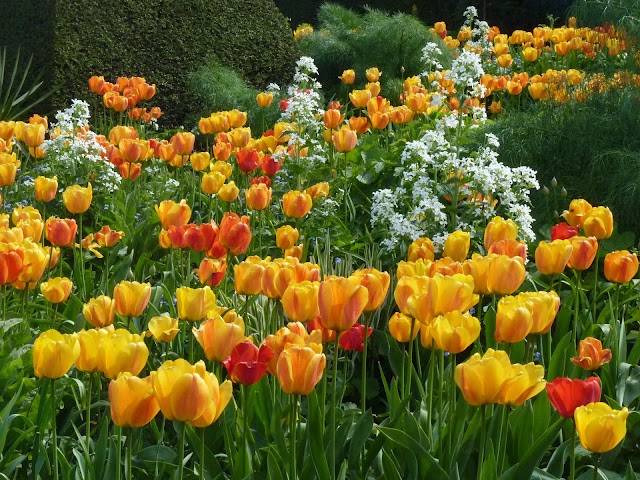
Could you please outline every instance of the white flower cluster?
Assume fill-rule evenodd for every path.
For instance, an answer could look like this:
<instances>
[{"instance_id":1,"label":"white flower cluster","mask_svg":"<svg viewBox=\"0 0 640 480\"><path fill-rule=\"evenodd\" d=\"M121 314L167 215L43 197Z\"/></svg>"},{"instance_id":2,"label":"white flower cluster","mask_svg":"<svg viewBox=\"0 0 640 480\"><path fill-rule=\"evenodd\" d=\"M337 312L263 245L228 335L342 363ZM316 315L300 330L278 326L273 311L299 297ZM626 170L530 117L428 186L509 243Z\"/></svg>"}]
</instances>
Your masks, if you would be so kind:
<instances>
[{"instance_id":1,"label":"white flower cluster","mask_svg":"<svg viewBox=\"0 0 640 480\"><path fill-rule=\"evenodd\" d=\"M440 48L437 43L433 42L429 42L422 48L422 55L421 59L428 69L420 75L426 77L435 70L442 70L443 67L439 60L443 54Z\"/></svg>"},{"instance_id":2,"label":"white flower cluster","mask_svg":"<svg viewBox=\"0 0 640 480\"><path fill-rule=\"evenodd\" d=\"M459 56L453 60L451 70L448 74L449 78L453 80L457 85L461 85L465 89L473 89L475 85L479 83L481 76L485 73L482 64L482 60L480 55L469 50L463 50Z\"/></svg>"}]
</instances>

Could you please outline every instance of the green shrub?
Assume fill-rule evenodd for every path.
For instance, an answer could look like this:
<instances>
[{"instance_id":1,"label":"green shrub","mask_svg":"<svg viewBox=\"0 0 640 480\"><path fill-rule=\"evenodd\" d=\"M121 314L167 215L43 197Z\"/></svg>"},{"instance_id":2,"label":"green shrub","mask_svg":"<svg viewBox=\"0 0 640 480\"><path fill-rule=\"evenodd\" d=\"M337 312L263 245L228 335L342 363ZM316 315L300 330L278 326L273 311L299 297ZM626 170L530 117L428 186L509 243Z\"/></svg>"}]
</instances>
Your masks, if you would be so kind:
<instances>
[{"instance_id":1,"label":"green shrub","mask_svg":"<svg viewBox=\"0 0 640 480\"><path fill-rule=\"evenodd\" d=\"M546 211L546 218L536 218L538 227L554 221L552 214L554 210L561 213L572 198L583 197L594 205L604 205L610 207L621 231L630 230L640 237L640 183L635 173L640 169L640 118L637 114L640 104L640 97L637 89L625 89L594 95L585 103L550 104L538 103L527 110L519 112L508 112L489 128L500 140L500 160L510 165L527 165L537 170L541 185L550 186L554 176L560 185L547 197L541 191L532 196L535 209L539 217ZM561 186L568 192L566 199L559 196Z\"/></svg>"},{"instance_id":2,"label":"green shrub","mask_svg":"<svg viewBox=\"0 0 640 480\"><path fill-rule=\"evenodd\" d=\"M152 101L166 112L164 125L182 124L191 111L192 96L187 95L187 75L205 64L208 58L213 58L220 64L237 70L258 89L270 82L284 82L291 78L294 62L298 56L288 24L271 0L240 0L233 2L218 0L159 0L153 1L115 0L108 2L97 0L80 0L72 2L49 0L20 1L8 0L11 5L4 7L8 28L0 30L0 43L15 49L19 44L28 53L34 53L34 67L47 69L49 82L60 88L52 99L51 109L59 109L68 105L72 97L90 98L86 80L93 75L103 75L113 82L119 76L143 76L158 87L158 93Z\"/></svg>"},{"instance_id":3,"label":"green shrub","mask_svg":"<svg viewBox=\"0 0 640 480\"><path fill-rule=\"evenodd\" d=\"M341 92L339 76L346 69L354 69L356 73L356 85L365 85L365 69L376 66L384 73L381 79L382 95L391 98L398 98L399 90L391 91L389 85L398 84L397 80L422 73L424 69L421 59L423 46L430 41L436 41L437 37L429 31L427 27L414 17L401 13L390 15L381 11L368 9L362 16L337 4L324 3L318 13L319 28L299 42L302 52L314 58L320 74L319 79L328 98Z\"/></svg>"}]
</instances>

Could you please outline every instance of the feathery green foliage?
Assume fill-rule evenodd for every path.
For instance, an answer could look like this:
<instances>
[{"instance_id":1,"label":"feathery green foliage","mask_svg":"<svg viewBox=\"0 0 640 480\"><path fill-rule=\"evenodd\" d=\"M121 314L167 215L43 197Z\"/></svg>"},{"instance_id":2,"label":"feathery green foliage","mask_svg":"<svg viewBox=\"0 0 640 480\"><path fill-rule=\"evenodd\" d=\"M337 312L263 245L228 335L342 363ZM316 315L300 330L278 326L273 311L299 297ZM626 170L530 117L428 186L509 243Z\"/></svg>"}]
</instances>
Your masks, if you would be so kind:
<instances>
[{"instance_id":1,"label":"feathery green foliage","mask_svg":"<svg viewBox=\"0 0 640 480\"><path fill-rule=\"evenodd\" d=\"M394 99L400 91L390 91L390 85L398 85L396 80L419 74L424 70L421 60L421 50L427 42L439 40L424 24L414 17L403 13L390 14L369 8L362 16L337 4L324 3L318 13L319 28L299 42L301 52L314 58L320 73L320 81L329 97L339 92L340 84L338 77L345 69L354 69L356 73L356 85L365 84L365 69L375 66L383 72L381 94Z\"/></svg>"},{"instance_id":2,"label":"feathery green foliage","mask_svg":"<svg viewBox=\"0 0 640 480\"><path fill-rule=\"evenodd\" d=\"M636 38L640 38L640 0L577 0L569 10L570 15L575 16L581 24L592 26L604 25L605 23L614 24L618 27L623 29Z\"/></svg>"}]
</instances>

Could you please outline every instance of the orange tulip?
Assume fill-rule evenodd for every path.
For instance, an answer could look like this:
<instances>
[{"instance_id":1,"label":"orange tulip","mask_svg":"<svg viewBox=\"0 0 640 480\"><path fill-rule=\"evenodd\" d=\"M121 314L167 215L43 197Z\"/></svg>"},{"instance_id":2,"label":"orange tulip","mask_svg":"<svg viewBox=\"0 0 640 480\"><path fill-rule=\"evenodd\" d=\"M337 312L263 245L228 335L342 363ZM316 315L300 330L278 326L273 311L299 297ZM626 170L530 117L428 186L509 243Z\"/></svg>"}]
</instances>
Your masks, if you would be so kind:
<instances>
[{"instance_id":1,"label":"orange tulip","mask_svg":"<svg viewBox=\"0 0 640 480\"><path fill-rule=\"evenodd\" d=\"M605 257L604 266L604 272L605 276L610 282L619 283L626 283L635 277L638 271L639 264L637 255L626 250L608 253Z\"/></svg>"},{"instance_id":2,"label":"orange tulip","mask_svg":"<svg viewBox=\"0 0 640 480\"><path fill-rule=\"evenodd\" d=\"M271 93L266 93L262 92L264 93L259 93L256 97L256 101L259 107L264 108L268 108L271 104L273 100L273 94Z\"/></svg>"},{"instance_id":3,"label":"orange tulip","mask_svg":"<svg viewBox=\"0 0 640 480\"><path fill-rule=\"evenodd\" d=\"M171 138L170 143L176 155L190 155L193 150L195 141L195 135L190 132L178 132Z\"/></svg>"},{"instance_id":4,"label":"orange tulip","mask_svg":"<svg viewBox=\"0 0 640 480\"><path fill-rule=\"evenodd\" d=\"M136 139L122 138L119 143L118 146L121 157L128 162L137 162L146 160L150 151L150 146L149 141Z\"/></svg>"},{"instance_id":5,"label":"orange tulip","mask_svg":"<svg viewBox=\"0 0 640 480\"><path fill-rule=\"evenodd\" d=\"M146 425L156 416L160 409L159 405L154 392L151 376L142 379L127 372L123 372L115 379L110 382L108 391L110 404L111 417L115 425L122 427L138 428Z\"/></svg>"},{"instance_id":6,"label":"orange tulip","mask_svg":"<svg viewBox=\"0 0 640 480\"><path fill-rule=\"evenodd\" d=\"M198 278L201 284L214 287L220 284L226 274L227 266L226 258L204 258L201 263L197 271Z\"/></svg>"},{"instance_id":7,"label":"orange tulip","mask_svg":"<svg viewBox=\"0 0 640 480\"><path fill-rule=\"evenodd\" d=\"M352 130L347 128L343 128L335 132L332 136L332 140L334 144L337 151L343 153L348 152L352 150L356 147L357 141L357 133Z\"/></svg>"},{"instance_id":8,"label":"orange tulip","mask_svg":"<svg viewBox=\"0 0 640 480\"><path fill-rule=\"evenodd\" d=\"M330 109L324 112L323 118L324 124L327 129L336 129L343 121L345 117L341 114L340 110L334 109Z\"/></svg>"},{"instance_id":9,"label":"orange tulip","mask_svg":"<svg viewBox=\"0 0 640 480\"><path fill-rule=\"evenodd\" d=\"M226 212L220 224L220 228L218 236L221 245L228 249L234 255L239 255L246 252L251 241L252 235L249 225L249 218L246 216L240 217L236 214Z\"/></svg>"},{"instance_id":10,"label":"orange tulip","mask_svg":"<svg viewBox=\"0 0 640 480\"><path fill-rule=\"evenodd\" d=\"M421 323L400 312L394 313L389 321L388 326L390 333L395 340L402 343L406 343L416 338L420 330ZM412 327L413 323L413 331L411 331Z\"/></svg>"},{"instance_id":11,"label":"orange tulip","mask_svg":"<svg viewBox=\"0 0 640 480\"><path fill-rule=\"evenodd\" d=\"M293 190L284 194L282 199L283 209L286 216L293 218L302 218L311 210L312 204L312 198L308 193L295 190Z\"/></svg>"},{"instance_id":12,"label":"orange tulip","mask_svg":"<svg viewBox=\"0 0 640 480\"><path fill-rule=\"evenodd\" d=\"M77 225L75 219L60 219L56 217L49 217L45 224L46 239L53 245L63 247L72 247L74 244L77 231Z\"/></svg>"},{"instance_id":13,"label":"orange tulip","mask_svg":"<svg viewBox=\"0 0 640 480\"><path fill-rule=\"evenodd\" d=\"M318 295L318 303L320 320L323 326L328 329L340 331L348 330L355 324L362 313L368 302L368 292L366 288L360 284L359 278L352 276L347 278L341 277L329 278L321 282Z\"/></svg>"},{"instance_id":14,"label":"orange tulip","mask_svg":"<svg viewBox=\"0 0 640 480\"><path fill-rule=\"evenodd\" d=\"M321 182L308 187L305 191L305 193L309 194L314 201L321 198L327 198L329 194L329 186L328 182Z\"/></svg>"},{"instance_id":15,"label":"orange tulip","mask_svg":"<svg viewBox=\"0 0 640 480\"><path fill-rule=\"evenodd\" d=\"M375 112L371 115L371 125L374 129L381 130L387 127L390 121L390 117L387 113Z\"/></svg>"},{"instance_id":16,"label":"orange tulip","mask_svg":"<svg viewBox=\"0 0 640 480\"><path fill-rule=\"evenodd\" d=\"M319 282L315 282L303 281L303 282L290 284L282 296L282 303L285 315L291 320L295 322L304 322L315 319L318 315L318 306Z\"/></svg>"},{"instance_id":17,"label":"orange tulip","mask_svg":"<svg viewBox=\"0 0 640 480\"><path fill-rule=\"evenodd\" d=\"M258 211L263 210L269 207L271 201L272 189L267 187L267 185L263 183L256 184L252 184L250 188L244 191L245 193L247 208Z\"/></svg>"},{"instance_id":18,"label":"orange tulip","mask_svg":"<svg viewBox=\"0 0 640 480\"><path fill-rule=\"evenodd\" d=\"M191 208L186 204L186 200L182 199L179 204L173 201L163 201L158 205L154 206L160 220L163 229L168 230L170 226L174 225L174 226L179 227L188 223L191 216Z\"/></svg>"},{"instance_id":19,"label":"orange tulip","mask_svg":"<svg viewBox=\"0 0 640 480\"><path fill-rule=\"evenodd\" d=\"M140 283L136 281L132 282L128 281L121 281L114 289L114 295L115 309L117 313L125 317L136 317L142 314L148 304L151 294L151 287L150 283Z\"/></svg>"},{"instance_id":20,"label":"orange tulip","mask_svg":"<svg viewBox=\"0 0 640 480\"><path fill-rule=\"evenodd\" d=\"M522 258L518 257L511 258L505 255L499 255L492 259L487 271L487 288L492 294L505 295L509 295L516 291L522 284L526 277L526 272Z\"/></svg>"},{"instance_id":21,"label":"orange tulip","mask_svg":"<svg viewBox=\"0 0 640 480\"><path fill-rule=\"evenodd\" d=\"M571 358L572 363L584 369L589 371L598 369L603 365L611 361L612 357L612 353L610 349L603 349L601 341L592 337L588 337L580 341L578 349L578 355Z\"/></svg>"},{"instance_id":22,"label":"orange tulip","mask_svg":"<svg viewBox=\"0 0 640 480\"><path fill-rule=\"evenodd\" d=\"M243 319L234 312L230 311L223 316L218 315L207 319L203 322L198 329L193 328L192 331L197 341L201 345L208 360L212 361L221 362L225 360L235 346L246 339L245 334L245 325Z\"/></svg>"},{"instance_id":23,"label":"orange tulip","mask_svg":"<svg viewBox=\"0 0 640 480\"><path fill-rule=\"evenodd\" d=\"M0 251L0 285L4 285L15 282L23 269L24 253L21 249L16 249L10 248L4 251Z\"/></svg>"},{"instance_id":24,"label":"orange tulip","mask_svg":"<svg viewBox=\"0 0 640 480\"><path fill-rule=\"evenodd\" d=\"M284 350L278 358L277 365L277 377L284 392L296 395L309 395L313 390L316 384L321 380L326 363L326 358L322 351L321 345L313 343L306 346L292 346Z\"/></svg>"},{"instance_id":25,"label":"orange tulip","mask_svg":"<svg viewBox=\"0 0 640 480\"><path fill-rule=\"evenodd\" d=\"M598 248L598 240L594 237L587 237L575 236L569 239L573 248L571 255L568 262L568 266L573 269L582 271L588 269L592 264L596 256Z\"/></svg>"},{"instance_id":26,"label":"orange tulip","mask_svg":"<svg viewBox=\"0 0 640 480\"><path fill-rule=\"evenodd\" d=\"M518 228L514 221L509 219L506 220L501 217L494 217L486 227L484 235L484 242L485 250L488 252L492 244L500 240L516 240L518 231Z\"/></svg>"},{"instance_id":27,"label":"orange tulip","mask_svg":"<svg viewBox=\"0 0 640 480\"><path fill-rule=\"evenodd\" d=\"M544 291L536 292L524 292L518 295L519 301L527 303L532 313L532 325L529 334L544 334L549 332L554 321L560 306L560 299L555 291L546 292Z\"/></svg>"},{"instance_id":28,"label":"orange tulip","mask_svg":"<svg viewBox=\"0 0 640 480\"><path fill-rule=\"evenodd\" d=\"M509 240L505 239L494 242L488 250L488 254L506 255L512 258L516 256L522 258L525 262L527 259L527 248L525 242L516 240Z\"/></svg>"},{"instance_id":29,"label":"orange tulip","mask_svg":"<svg viewBox=\"0 0 640 480\"><path fill-rule=\"evenodd\" d=\"M432 241L428 238L420 238L414 241L413 241L408 250L408 261L413 262L419 259L423 259L433 261L435 257L434 250L434 246Z\"/></svg>"},{"instance_id":30,"label":"orange tulip","mask_svg":"<svg viewBox=\"0 0 640 480\"><path fill-rule=\"evenodd\" d=\"M354 272L353 275L360 280L360 284L368 290L368 301L364 309L365 312L375 311L381 307L387 295L390 284L390 275L386 272L381 272L375 269L365 269Z\"/></svg>"},{"instance_id":31,"label":"orange tulip","mask_svg":"<svg viewBox=\"0 0 640 480\"><path fill-rule=\"evenodd\" d=\"M349 120L349 128L354 131L359 135L361 135L368 131L370 127L367 117L361 116L352 116Z\"/></svg>"}]
</instances>

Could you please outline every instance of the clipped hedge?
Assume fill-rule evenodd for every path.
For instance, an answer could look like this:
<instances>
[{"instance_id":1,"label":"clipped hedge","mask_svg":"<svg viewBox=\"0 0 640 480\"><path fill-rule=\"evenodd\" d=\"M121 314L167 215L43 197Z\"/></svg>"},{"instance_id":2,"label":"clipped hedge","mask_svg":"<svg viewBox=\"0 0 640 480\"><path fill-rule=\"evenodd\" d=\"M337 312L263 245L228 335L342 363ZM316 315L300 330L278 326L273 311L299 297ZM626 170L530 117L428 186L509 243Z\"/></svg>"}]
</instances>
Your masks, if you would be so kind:
<instances>
[{"instance_id":1,"label":"clipped hedge","mask_svg":"<svg viewBox=\"0 0 640 480\"><path fill-rule=\"evenodd\" d=\"M88 99L87 80L91 75L103 75L113 82L117 76L143 76L158 87L158 94L152 102L166 111L165 124L177 125L183 122L190 110L190 99L186 87L188 74L205 64L209 57L236 70L254 87L262 88L270 82L282 83L290 80L298 53L287 22L271 0L237 0L230 2L222 0L113 0L106 2L99 0L77 0L72 2L61 0L7 0L11 5L4 9L6 28L0 29L0 44L15 49L20 44L23 50L34 53L35 70L45 69L49 82L58 88L50 103L52 111L67 105L71 98L81 96Z\"/></svg>"}]
</instances>

